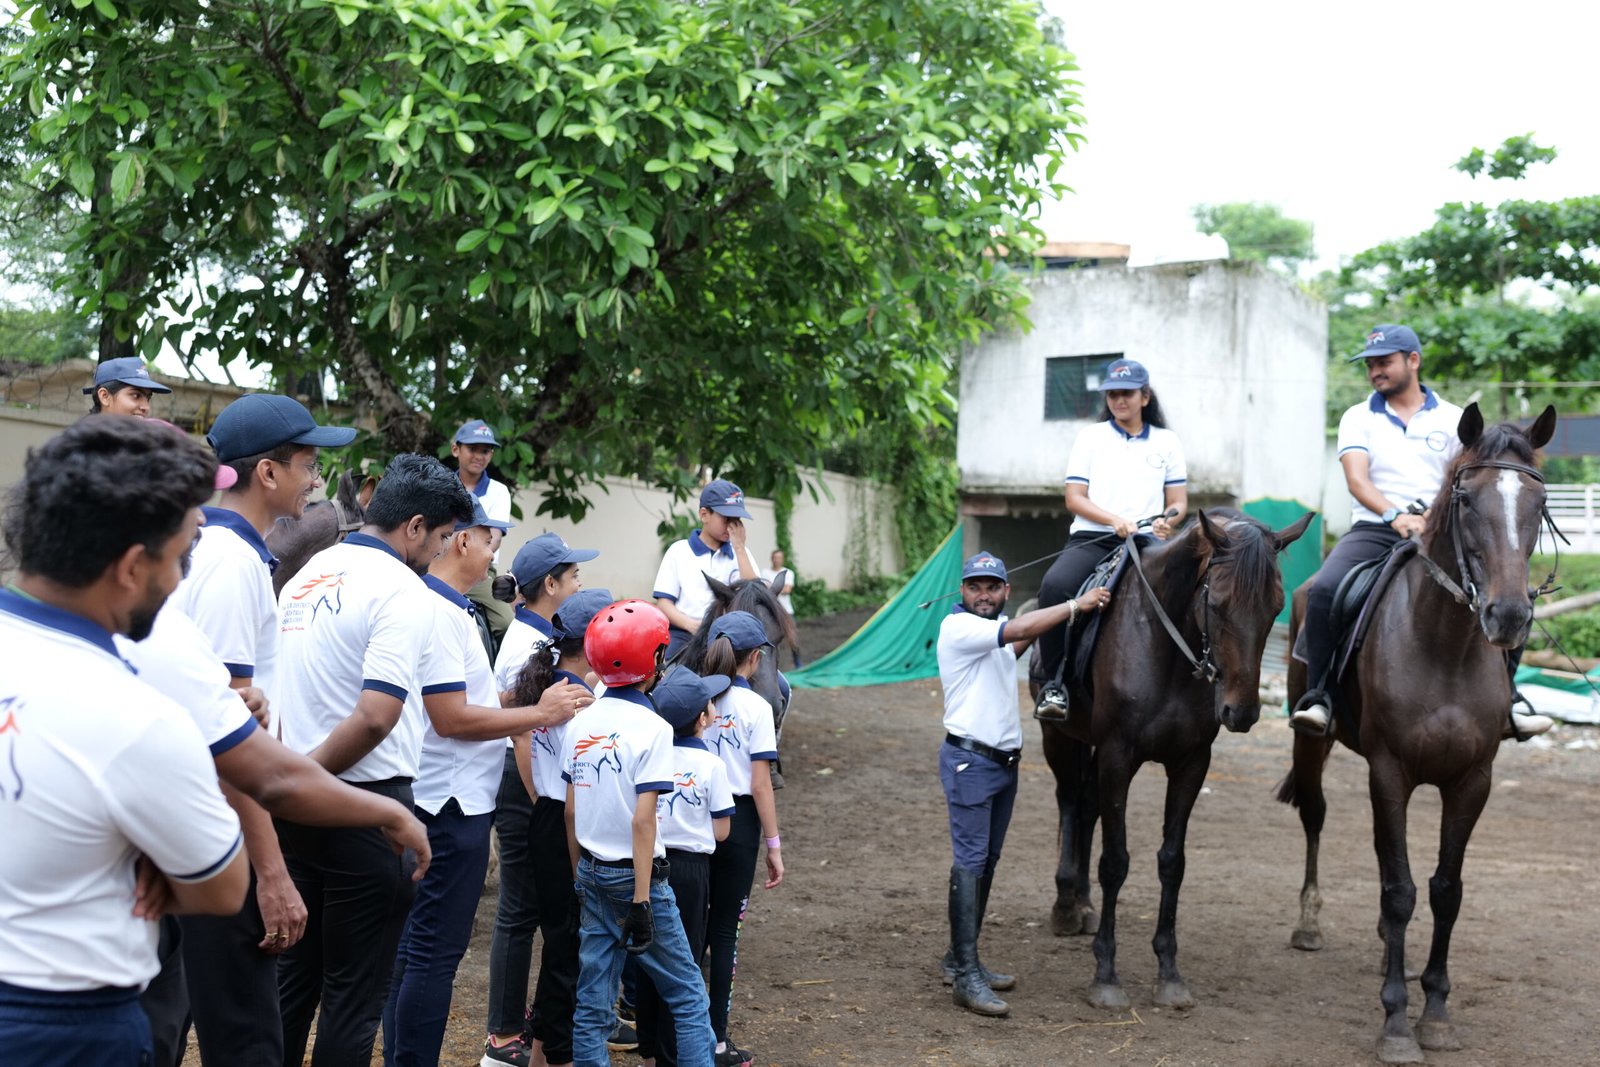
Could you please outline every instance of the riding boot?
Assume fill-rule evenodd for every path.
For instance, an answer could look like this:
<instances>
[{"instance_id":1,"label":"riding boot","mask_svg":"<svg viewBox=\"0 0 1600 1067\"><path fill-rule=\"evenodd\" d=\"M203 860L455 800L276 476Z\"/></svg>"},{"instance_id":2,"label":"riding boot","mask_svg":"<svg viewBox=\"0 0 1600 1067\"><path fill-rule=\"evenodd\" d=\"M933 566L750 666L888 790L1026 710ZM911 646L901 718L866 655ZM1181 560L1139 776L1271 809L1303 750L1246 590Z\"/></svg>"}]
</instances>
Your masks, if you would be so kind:
<instances>
[{"instance_id":1,"label":"riding boot","mask_svg":"<svg viewBox=\"0 0 1600 1067\"><path fill-rule=\"evenodd\" d=\"M1302 732L1325 735L1333 729L1332 700L1327 688L1331 681L1328 677L1336 651L1331 621L1313 607L1308 612L1304 621L1307 663L1307 689L1297 704L1291 717L1291 726Z\"/></svg>"},{"instance_id":2,"label":"riding boot","mask_svg":"<svg viewBox=\"0 0 1600 1067\"><path fill-rule=\"evenodd\" d=\"M1014 988L1017 979L1012 975L994 972L983 965L980 956L978 966L985 981L992 990L1005 991ZM994 875L989 874L979 878L978 901L976 923L976 934L980 936ZM941 962L944 984L953 985L956 977L955 952L952 946L947 951Z\"/></svg>"},{"instance_id":3,"label":"riding boot","mask_svg":"<svg viewBox=\"0 0 1600 1067\"><path fill-rule=\"evenodd\" d=\"M952 866L949 893L949 918L951 929L951 945L956 973L953 985L953 1000L956 1005L980 1015L995 1016L1007 1014L1010 1007L995 994L984 978L978 962L976 948L979 908L979 879L977 875L959 866Z\"/></svg>"}]
</instances>

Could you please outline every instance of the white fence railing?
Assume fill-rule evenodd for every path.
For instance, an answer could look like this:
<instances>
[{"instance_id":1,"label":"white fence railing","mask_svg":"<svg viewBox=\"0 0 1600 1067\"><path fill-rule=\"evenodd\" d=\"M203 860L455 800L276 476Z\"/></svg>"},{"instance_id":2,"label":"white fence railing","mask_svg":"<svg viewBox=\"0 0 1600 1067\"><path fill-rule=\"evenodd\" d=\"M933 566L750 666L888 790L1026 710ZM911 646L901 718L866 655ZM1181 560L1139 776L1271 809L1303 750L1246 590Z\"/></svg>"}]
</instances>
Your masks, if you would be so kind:
<instances>
[{"instance_id":1,"label":"white fence railing","mask_svg":"<svg viewBox=\"0 0 1600 1067\"><path fill-rule=\"evenodd\" d=\"M1600 484L1558 484L1547 485L1547 506L1558 528L1571 543L1570 551L1577 553L1600 553ZM1551 550L1549 535L1542 535L1539 551L1546 552Z\"/></svg>"}]
</instances>

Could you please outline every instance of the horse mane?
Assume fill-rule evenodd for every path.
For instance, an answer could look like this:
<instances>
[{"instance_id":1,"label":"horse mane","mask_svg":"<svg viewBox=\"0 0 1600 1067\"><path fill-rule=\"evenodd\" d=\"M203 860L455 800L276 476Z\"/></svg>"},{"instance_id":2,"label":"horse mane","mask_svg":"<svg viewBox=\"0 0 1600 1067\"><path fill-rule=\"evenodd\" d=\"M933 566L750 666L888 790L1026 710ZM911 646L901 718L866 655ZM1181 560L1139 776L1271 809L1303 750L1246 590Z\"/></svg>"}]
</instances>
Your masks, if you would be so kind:
<instances>
[{"instance_id":1,"label":"horse mane","mask_svg":"<svg viewBox=\"0 0 1600 1067\"><path fill-rule=\"evenodd\" d=\"M1506 422L1485 427L1477 441L1469 448L1462 449L1446 468L1439 490L1431 505L1422 537L1424 551L1430 552L1437 538L1448 530L1452 508L1448 507L1460 468L1472 463L1508 458L1530 467L1536 466L1535 449L1524 432L1514 424Z\"/></svg>"},{"instance_id":2,"label":"horse mane","mask_svg":"<svg viewBox=\"0 0 1600 1067\"><path fill-rule=\"evenodd\" d=\"M1265 607L1271 605L1274 590L1281 582L1273 531L1263 523L1233 508L1213 507L1204 510L1220 538L1213 547L1208 575L1212 575L1219 594L1224 600L1236 600L1253 607ZM1174 590L1195 588L1200 578L1200 556L1190 554L1166 572ZM1185 535L1200 524L1196 518L1184 527ZM1194 536L1204 541L1204 533L1197 530ZM1222 564L1229 565L1225 572L1215 569ZM1170 543L1178 543L1180 538L1174 537Z\"/></svg>"},{"instance_id":3,"label":"horse mane","mask_svg":"<svg viewBox=\"0 0 1600 1067\"><path fill-rule=\"evenodd\" d=\"M792 620L779 602L765 579L739 579L728 586L732 591L732 599L724 600L720 593L714 596L713 603L689 642L684 647L678 661L699 673L703 668L706 649L709 644L709 629L716 619L730 611L743 610L762 618L774 618L780 630L781 637L779 642L793 648L797 639Z\"/></svg>"}]
</instances>

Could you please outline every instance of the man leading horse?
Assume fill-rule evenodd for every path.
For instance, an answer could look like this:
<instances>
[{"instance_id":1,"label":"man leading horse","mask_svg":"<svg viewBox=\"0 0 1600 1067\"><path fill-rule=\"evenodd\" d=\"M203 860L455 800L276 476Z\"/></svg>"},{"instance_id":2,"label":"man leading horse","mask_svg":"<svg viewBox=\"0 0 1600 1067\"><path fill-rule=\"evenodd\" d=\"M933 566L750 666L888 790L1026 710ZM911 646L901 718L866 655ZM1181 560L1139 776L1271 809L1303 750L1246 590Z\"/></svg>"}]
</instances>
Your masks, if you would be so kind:
<instances>
[{"instance_id":1,"label":"man leading horse","mask_svg":"<svg viewBox=\"0 0 1600 1067\"><path fill-rule=\"evenodd\" d=\"M1463 412L1423 384L1420 377L1420 343L1414 330L1399 324L1383 324L1369 332L1364 349L1349 361L1365 361L1365 373L1374 391L1368 399L1344 412L1338 430L1338 454L1353 501L1352 527L1329 554L1309 589L1305 627L1308 689L1290 719L1294 729L1320 735L1330 730L1335 646L1333 602L1341 581L1358 565L1386 555L1405 538L1421 535L1426 516L1412 503L1434 499L1446 469L1461 447L1456 431ZM1546 716L1510 711L1505 734L1522 740L1550 729L1554 722ZM1519 656L1512 654L1508 666L1512 671Z\"/></svg>"}]
</instances>

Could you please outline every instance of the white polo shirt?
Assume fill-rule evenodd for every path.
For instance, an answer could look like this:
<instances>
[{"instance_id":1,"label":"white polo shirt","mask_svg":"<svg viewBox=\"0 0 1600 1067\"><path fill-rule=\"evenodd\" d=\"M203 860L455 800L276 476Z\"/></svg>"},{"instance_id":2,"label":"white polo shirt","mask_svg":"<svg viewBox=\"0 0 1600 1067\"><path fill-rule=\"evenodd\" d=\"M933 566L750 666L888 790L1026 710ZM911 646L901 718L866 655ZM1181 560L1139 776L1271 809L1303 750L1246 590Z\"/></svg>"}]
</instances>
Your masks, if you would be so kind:
<instances>
[{"instance_id":1,"label":"white polo shirt","mask_svg":"<svg viewBox=\"0 0 1600 1067\"><path fill-rule=\"evenodd\" d=\"M255 528L236 512L210 506L203 508L206 520L192 554L190 570L169 601L198 625L232 676L248 678L269 697L269 731L274 729L277 710L272 674L276 664L279 628L278 603L271 576L278 563Z\"/></svg>"},{"instance_id":2,"label":"white polo shirt","mask_svg":"<svg viewBox=\"0 0 1600 1067\"><path fill-rule=\"evenodd\" d=\"M618 861L632 859L632 819L639 794L673 790L672 729L656 714L647 696L632 688L612 689L569 723L564 748L565 780L574 787L574 827L579 844L599 860ZM657 833L653 856L664 858L664 844Z\"/></svg>"},{"instance_id":3,"label":"white polo shirt","mask_svg":"<svg viewBox=\"0 0 1600 1067\"><path fill-rule=\"evenodd\" d=\"M552 623L523 605L518 605L503 637L494 665L495 682L501 693L512 689L517 676L536 648L543 648L548 655L550 645L554 639L555 631Z\"/></svg>"},{"instance_id":4,"label":"white polo shirt","mask_svg":"<svg viewBox=\"0 0 1600 1067\"><path fill-rule=\"evenodd\" d=\"M513 521L511 510L512 498L509 487L485 474L480 476L476 487L468 490L483 506L485 513L489 519L509 523ZM498 565L501 551L497 548L493 562Z\"/></svg>"},{"instance_id":5,"label":"white polo shirt","mask_svg":"<svg viewBox=\"0 0 1600 1067\"><path fill-rule=\"evenodd\" d=\"M585 709L567 722L556 726L535 728L531 733L531 770L535 788L540 798L547 798L564 804L566 793L565 767L562 760L568 728L584 714ZM552 684L571 682L589 688L582 678L570 672L557 669Z\"/></svg>"},{"instance_id":6,"label":"white polo shirt","mask_svg":"<svg viewBox=\"0 0 1600 1067\"><path fill-rule=\"evenodd\" d=\"M422 707L425 724L419 773L413 787L414 804L436 816L453 796L466 816L493 813L504 768L504 743L498 739L479 741L446 738L439 735ZM488 659L473 618L474 607L468 599L432 574L422 580L434 593L435 624L432 639L436 651L434 677L421 679L420 691L408 698L422 704L425 693L464 690L467 704L495 709L501 707ZM458 683L450 675L466 678Z\"/></svg>"},{"instance_id":7,"label":"white polo shirt","mask_svg":"<svg viewBox=\"0 0 1600 1067\"><path fill-rule=\"evenodd\" d=\"M144 986L157 972L158 924L132 916L136 859L142 852L175 882L204 882L223 870L243 846L237 817L220 794L214 764L194 724L177 704L138 678L118 655L111 635L82 617L5 589L0 594L0 755L0 982L50 992Z\"/></svg>"},{"instance_id":8,"label":"white polo shirt","mask_svg":"<svg viewBox=\"0 0 1600 1067\"><path fill-rule=\"evenodd\" d=\"M338 777L353 782L381 781L397 777L414 779L418 773L424 718L419 706L407 700L431 666L436 597L388 544L359 532L317 554L284 586L279 600L281 621L277 689L283 744L298 752L309 753L323 743L334 728L351 715L362 690L374 690L407 702L398 722L382 742Z\"/></svg>"},{"instance_id":9,"label":"white polo shirt","mask_svg":"<svg viewBox=\"0 0 1600 1067\"><path fill-rule=\"evenodd\" d=\"M710 855L716 846L713 819L731 816L735 810L733 796L721 761L700 737L674 738L672 753L673 770L673 788L658 798L658 836L665 848Z\"/></svg>"},{"instance_id":10,"label":"white polo shirt","mask_svg":"<svg viewBox=\"0 0 1600 1067\"><path fill-rule=\"evenodd\" d=\"M722 762L731 791L736 796L752 796L751 763L757 760L775 761L778 757L771 704L752 690L747 680L735 677L732 685L713 702L715 716L703 737Z\"/></svg>"},{"instance_id":11,"label":"white polo shirt","mask_svg":"<svg viewBox=\"0 0 1600 1067\"><path fill-rule=\"evenodd\" d=\"M1135 520L1164 512L1166 488L1186 484L1186 465L1180 441L1173 431L1145 423L1139 435L1129 435L1113 420L1094 423L1076 435L1069 457L1065 483L1086 485L1090 501L1106 511ZM1072 531L1109 532L1113 527L1073 517Z\"/></svg>"},{"instance_id":12,"label":"white polo shirt","mask_svg":"<svg viewBox=\"0 0 1600 1067\"><path fill-rule=\"evenodd\" d=\"M1016 670L1016 656L1005 635L1005 615L993 620L983 619L957 603L941 623L936 649L945 707L944 722L945 731L1004 751L1018 751L1022 746Z\"/></svg>"},{"instance_id":13,"label":"white polo shirt","mask_svg":"<svg viewBox=\"0 0 1600 1067\"><path fill-rule=\"evenodd\" d=\"M160 610L149 636L137 643L120 634L113 638L119 655L136 669L139 678L180 705L194 722L213 757L221 755L251 737L260 728L237 691L230 686L230 670L223 665L200 628L169 600Z\"/></svg>"},{"instance_id":14,"label":"white polo shirt","mask_svg":"<svg viewBox=\"0 0 1600 1067\"><path fill-rule=\"evenodd\" d=\"M1446 468L1461 448L1456 433L1463 413L1460 407L1441 399L1430 389L1423 385L1424 403L1407 424L1398 417L1381 393L1373 392L1366 402L1350 407L1341 418L1337 438L1338 456L1357 450L1368 453L1370 481L1395 507L1403 509L1417 498L1430 505L1441 487ZM1353 500L1352 522L1382 522L1382 516Z\"/></svg>"},{"instance_id":15,"label":"white polo shirt","mask_svg":"<svg viewBox=\"0 0 1600 1067\"><path fill-rule=\"evenodd\" d=\"M653 597L670 600L691 619L702 619L714 602L714 596L705 578L713 578L729 585L740 579L740 568L730 541L714 551L703 542L697 528L687 538L670 544L663 558L653 585ZM745 554L755 572L754 561L746 547Z\"/></svg>"},{"instance_id":16,"label":"white polo shirt","mask_svg":"<svg viewBox=\"0 0 1600 1067\"><path fill-rule=\"evenodd\" d=\"M792 568L785 567L777 569L763 568L758 571L759 576L769 584L780 576L784 576L784 584L791 584L795 582L795 577ZM794 612L792 601L792 592L776 594L776 598L785 611L793 618Z\"/></svg>"}]
</instances>

